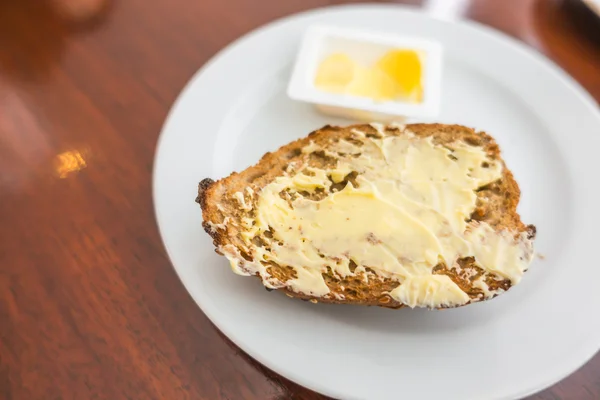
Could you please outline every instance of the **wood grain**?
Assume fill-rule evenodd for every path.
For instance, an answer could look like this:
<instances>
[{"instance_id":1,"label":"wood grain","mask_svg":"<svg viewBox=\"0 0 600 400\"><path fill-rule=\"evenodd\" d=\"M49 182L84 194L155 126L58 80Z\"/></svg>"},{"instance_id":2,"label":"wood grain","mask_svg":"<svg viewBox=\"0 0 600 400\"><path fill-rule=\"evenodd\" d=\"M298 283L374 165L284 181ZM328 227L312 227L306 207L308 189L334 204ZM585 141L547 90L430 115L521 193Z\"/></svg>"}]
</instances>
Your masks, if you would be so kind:
<instances>
[{"instance_id":1,"label":"wood grain","mask_svg":"<svg viewBox=\"0 0 600 400\"><path fill-rule=\"evenodd\" d=\"M227 340L211 324L183 289L165 254L154 221L151 197L151 171L156 140L169 107L190 76L224 45L261 24L298 11L339 2L322 0L227 0L139 0L115 1L100 18L82 26L68 22L42 0L0 0L0 398L8 400L67 399L291 399L316 400L325 398L288 381L251 360ZM516 36L553 59L600 100L600 46L590 38L600 34L596 27L585 27L562 2L547 0L472 0L459 13ZM600 399L600 355L575 374L531 399Z\"/></svg>"}]
</instances>

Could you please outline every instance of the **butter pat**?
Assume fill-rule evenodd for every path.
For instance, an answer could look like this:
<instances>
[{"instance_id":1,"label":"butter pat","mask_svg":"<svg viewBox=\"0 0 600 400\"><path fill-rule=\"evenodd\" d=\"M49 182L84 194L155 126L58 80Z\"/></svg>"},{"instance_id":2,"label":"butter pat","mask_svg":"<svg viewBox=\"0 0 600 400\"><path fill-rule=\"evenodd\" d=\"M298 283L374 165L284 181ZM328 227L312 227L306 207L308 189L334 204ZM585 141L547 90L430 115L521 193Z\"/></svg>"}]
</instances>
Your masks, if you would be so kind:
<instances>
[{"instance_id":1,"label":"butter pat","mask_svg":"<svg viewBox=\"0 0 600 400\"><path fill-rule=\"evenodd\" d=\"M435 117L439 111L441 91L442 52L440 44L425 39L329 26L312 26L306 31L288 87L288 95L293 99L312 103L325 114L367 121L377 120L387 122L396 121L411 117Z\"/></svg>"},{"instance_id":2,"label":"butter pat","mask_svg":"<svg viewBox=\"0 0 600 400\"><path fill-rule=\"evenodd\" d=\"M366 66L359 64L343 53L335 53L327 57L320 63L316 73L314 85L319 89L326 92L339 93L354 96L366 97L376 101L401 101L415 103L419 103L423 100L422 77L422 65L425 60L417 50L407 49L395 49L387 52L373 65Z\"/></svg>"}]
</instances>

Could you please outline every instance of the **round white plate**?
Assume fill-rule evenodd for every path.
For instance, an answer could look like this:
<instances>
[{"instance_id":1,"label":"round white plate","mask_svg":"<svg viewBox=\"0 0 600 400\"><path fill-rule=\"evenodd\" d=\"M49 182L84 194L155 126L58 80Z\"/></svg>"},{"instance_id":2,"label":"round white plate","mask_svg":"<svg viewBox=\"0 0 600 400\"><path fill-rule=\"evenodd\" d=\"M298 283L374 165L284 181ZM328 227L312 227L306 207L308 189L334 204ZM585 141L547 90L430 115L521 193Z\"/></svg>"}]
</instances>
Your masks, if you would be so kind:
<instances>
[{"instance_id":1,"label":"round white plate","mask_svg":"<svg viewBox=\"0 0 600 400\"><path fill-rule=\"evenodd\" d=\"M600 114L594 101L563 71L535 52L496 31L470 22L444 22L397 6L367 5L328 8L303 13L274 22L249 34L227 47L193 77L171 110L159 142L154 169L154 200L159 228L171 260L184 285L202 310L233 342L264 365L301 385L334 397L346 399L513 399L538 391L567 376L593 356L600 346L600 268L598 260L599 184ZM285 91L293 59L303 31L309 25L316 22L420 36L442 42L445 52L441 122L460 123L490 132L497 140L522 189L521 213L524 221L538 225L537 251L545 257L534 262L521 284L492 301L446 311L400 310L315 304L290 299L278 292L268 293L257 279L233 275L226 260L214 253L212 243L201 227L201 210L194 202L198 182L205 177L220 178L253 164L264 154L327 123L347 123L318 115L311 106L287 99Z\"/></svg>"}]
</instances>

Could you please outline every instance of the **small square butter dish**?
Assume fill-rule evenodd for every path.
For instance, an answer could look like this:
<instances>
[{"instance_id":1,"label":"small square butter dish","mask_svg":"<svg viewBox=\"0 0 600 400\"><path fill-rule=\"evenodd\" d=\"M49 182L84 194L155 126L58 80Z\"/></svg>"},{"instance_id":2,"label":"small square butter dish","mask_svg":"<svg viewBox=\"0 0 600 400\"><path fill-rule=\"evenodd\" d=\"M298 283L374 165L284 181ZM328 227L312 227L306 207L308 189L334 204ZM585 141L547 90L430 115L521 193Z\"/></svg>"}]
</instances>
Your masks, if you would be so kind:
<instances>
[{"instance_id":1,"label":"small square butter dish","mask_svg":"<svg viewBox=\"0 0 600 400\"><path fill-rule=\"evenodd\" d=\"M438 42L419 38L330 26L311 26L306 32L299 51L287 92L291 99L312 103L325 114L367 121L377 120L382 122L397 121L412 117L423 118L436 117L439 112L441 91L442 49Z\"/></svg>"}]
</instances>

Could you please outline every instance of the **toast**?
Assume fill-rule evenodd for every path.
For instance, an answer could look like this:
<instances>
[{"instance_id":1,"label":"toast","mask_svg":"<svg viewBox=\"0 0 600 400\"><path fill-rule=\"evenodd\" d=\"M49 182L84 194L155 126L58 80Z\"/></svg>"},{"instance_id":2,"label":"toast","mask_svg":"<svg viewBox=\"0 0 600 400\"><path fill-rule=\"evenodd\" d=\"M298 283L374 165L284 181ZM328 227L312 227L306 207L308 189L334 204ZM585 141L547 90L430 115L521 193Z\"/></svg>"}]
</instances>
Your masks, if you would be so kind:
<instances>
[{"instance_id":1,"label":"toast","mask_svg":"<svg viewBox=\"0 0 600 400\"><path fill-rule=\"evenodd\" d=\"M197 200L202 209L203 227L212 238L217 253L227 256L235 273L259 277L267 289L283 290L288 296L316 302L356 304L394 308L404 307L450 308L493 298L518 283L533 257L534 225L524 225L516 210L520 195L519 187L500 155L500 149L491 136L463 126L437 124L383 125L371 124L342 127L326 126L271 153L266 153L256 165L217 181L206 178L199 183Z\"/></svg>"}]
</instances>

